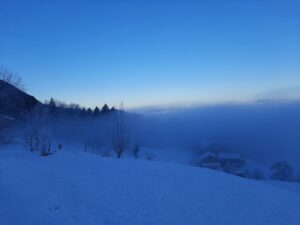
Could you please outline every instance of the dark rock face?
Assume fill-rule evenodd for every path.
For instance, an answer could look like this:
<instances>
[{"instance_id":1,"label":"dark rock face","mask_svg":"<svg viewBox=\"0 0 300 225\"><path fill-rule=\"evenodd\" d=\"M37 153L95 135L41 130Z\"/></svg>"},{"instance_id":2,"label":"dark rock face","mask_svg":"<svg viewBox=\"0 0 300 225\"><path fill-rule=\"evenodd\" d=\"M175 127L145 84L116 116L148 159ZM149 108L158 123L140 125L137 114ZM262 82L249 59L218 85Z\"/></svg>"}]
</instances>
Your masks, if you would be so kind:
<instances>
[{"instance_id":1,"label":"dark rock face","mask_svg":"<svg viewBox=\"0 0 300 225\"><path fill-rule=\"evenodd\" d=\"M39 104L41 104L38 100L13 86L8 83L1 80L0 81L0 114L2 114L13 117L18 118L22 117L23 113L27 111Z\"/></svg>"}]
</instances>

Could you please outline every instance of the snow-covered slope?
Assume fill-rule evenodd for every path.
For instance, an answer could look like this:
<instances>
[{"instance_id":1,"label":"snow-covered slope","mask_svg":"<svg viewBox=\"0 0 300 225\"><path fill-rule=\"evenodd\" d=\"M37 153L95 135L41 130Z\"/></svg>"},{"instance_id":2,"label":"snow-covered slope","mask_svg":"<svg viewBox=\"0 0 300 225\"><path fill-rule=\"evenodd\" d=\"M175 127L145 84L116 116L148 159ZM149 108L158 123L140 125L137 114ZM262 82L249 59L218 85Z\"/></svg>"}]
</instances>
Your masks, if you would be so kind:
<instances>
[{"instance_id":1,"label":"snow-covered slope","mask_svg":"<svg viewBox=\"0 0 300 225\"><path fill-rule=\"evenodd\" d=\"M214 171L184 165L142 160L103 158L85 153L60 152L48 157L42 157L30 152L0 150L0 225L100 225L104 224L119 225L189 225L242 225L300 225L300 194L255 181L245 179Z\"/></svg>"}]
</instances>

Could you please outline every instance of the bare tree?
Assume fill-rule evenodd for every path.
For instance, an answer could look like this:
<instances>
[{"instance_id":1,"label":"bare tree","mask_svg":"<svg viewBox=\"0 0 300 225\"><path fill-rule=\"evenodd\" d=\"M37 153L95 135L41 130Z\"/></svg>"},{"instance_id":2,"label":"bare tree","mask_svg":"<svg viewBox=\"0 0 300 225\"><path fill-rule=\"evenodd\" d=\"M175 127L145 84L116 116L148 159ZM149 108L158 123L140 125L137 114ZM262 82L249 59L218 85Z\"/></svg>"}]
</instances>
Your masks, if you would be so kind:
<instances>
[{"instance_id":1,"label":"bare tree","mask_svg":"<svg viewBox=\"0 0 300 225\"><path fill-rule=\"evenodd\" d=\"M2 65L0 68L0 80L1 80L10 84L19 89L23 91L25 91L25 86L21 78L22 77L19 77L17 73L13 72Z\"/></svg>"},{"instance_id":2,"label":"bare tree","mask_svg":"<svg viewBox=\"0 0 300 225\"><path fill-rule=\"evenodd\" d=\"M41 107L40 106L36 106L36 107L27 112L25 123L25 129L24 142L26 147L31 151L33 151L38 150L40 133L43 125L44 119L44 113Z\"/></svg>"},{"instance_id":3,"label":"bare tree","mask_svg":"<svg viewBox=\"0 0 300 225\"><path fill-rule=\"evenodd\" d=\"M17 88L23 90L21 91L25 91L25 87L20 77L15 73L10 71L6 68L3 66L1 66L0 69L0 110L4 110L8 104L9 106L10 104L11 98L11 94L13 94L14 89L9 86L11 85L16 87ZM6 83L11 84L9 85L5 85L7 84Z\"/></svg>"},{"instance_id":4,"label":"bare tree","mask_svg":"<svg viewBox=\"0 0 300 225\"><path fill-rule=\"evenodd\" d=\"M120 108L114 112L113 117L113 121L112 128L109 133L109 136L113 149L116 153L118 158L121 158L123 153L127 147L129 143L129 137L130 137L125 117L125 112L123 104L121 102Z\"/></svg>"},{"instance_id":5,"label":"bare tree","mask_svg":"<svg viewBox=\"0 0 300 225\"><path fill-rule=\"evenodd\" d=\"M50 153L51 149L51 144L50 133L46 126L46 111L40 104L29 111L26 116L25 125L24 143L26 148L31 151L40 151L42 155L46 155Z\"/></svg>"}]
</instances>

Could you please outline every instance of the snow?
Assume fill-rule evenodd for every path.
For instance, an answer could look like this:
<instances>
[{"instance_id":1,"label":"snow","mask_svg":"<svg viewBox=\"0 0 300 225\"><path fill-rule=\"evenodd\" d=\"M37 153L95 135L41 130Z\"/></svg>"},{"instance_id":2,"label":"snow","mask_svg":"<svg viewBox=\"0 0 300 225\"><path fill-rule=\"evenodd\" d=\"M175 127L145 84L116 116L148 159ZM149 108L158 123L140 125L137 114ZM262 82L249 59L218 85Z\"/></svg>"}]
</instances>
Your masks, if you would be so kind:
<instances>
[{"instance_id":1,"label":"snow","mask_svg":"<svg viewBox=\"0 0 300 225\"><path fill-rule=\"evenodd\" d=\"M176 148L172 147L164 148L151 148L141 147L140 150L140 154L141 158L146 159L148 154L152 155L155 161L165 162L169 162L183 164L191 165L194 162L195 156L197 152L191 149L187 148Z\"/></svg>"},{"instance_id":2,"label":"snow","mask_svg":"<svg viewBox=\"0 0 300 225\"><path fill-rule=\"evenodd\" d=\"M282 189L288 190L293 192L298 193L300 194L300 182L284 182L273 180L265 180L264 182L266 183Z\"/></svg>"},{"instance_id":3,"label":"snow","mask_svg":"<svg viewBox=\"0 0 300 225\"><path fill-rule=\"evenodd\" d=\"M215 154L211 152L206 152L202 154L199 158L199 160L205 159L205 158L209 156L216 157L216 154Z\"/></svg>"},{"instance_id":4,"label":"snow","mask_svg":"<svg viewBox=\"0 0 300 225\"><path fill-rule=\"evenodd\" d=\"M14 150L0 150L0 225L92 225L128 225L200 225L241 225L300 225L300 194L283 188L279 188L267 183L250 180L211 170L179 164L143 160L104 158L99 156L77 151L70 152L66 150L47 157L42 157L35 153L27 152L20 149Z\"/></svg>"}]
</instances>

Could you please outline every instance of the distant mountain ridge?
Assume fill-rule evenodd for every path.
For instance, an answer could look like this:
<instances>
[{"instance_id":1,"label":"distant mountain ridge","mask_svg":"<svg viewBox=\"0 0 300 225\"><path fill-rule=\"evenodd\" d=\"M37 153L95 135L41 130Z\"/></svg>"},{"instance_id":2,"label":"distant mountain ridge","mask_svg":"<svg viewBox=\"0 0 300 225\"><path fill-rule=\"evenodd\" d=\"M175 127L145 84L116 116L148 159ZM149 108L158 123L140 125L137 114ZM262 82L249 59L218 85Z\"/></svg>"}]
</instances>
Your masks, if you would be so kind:
<instances>
[{"instance_id":1,"label":"distant mountain ridge","mask_svg":"<svg viewBox=\"0 0 300 225\"><path fill-rule=\"evenodd\" d=\"M0 80L0 114L5 115L9 117L19 118L28 110L29 110L37 105L42 104L34 97L30 95L8 83L2 80Z\"/></svg>"}]
</instances>

